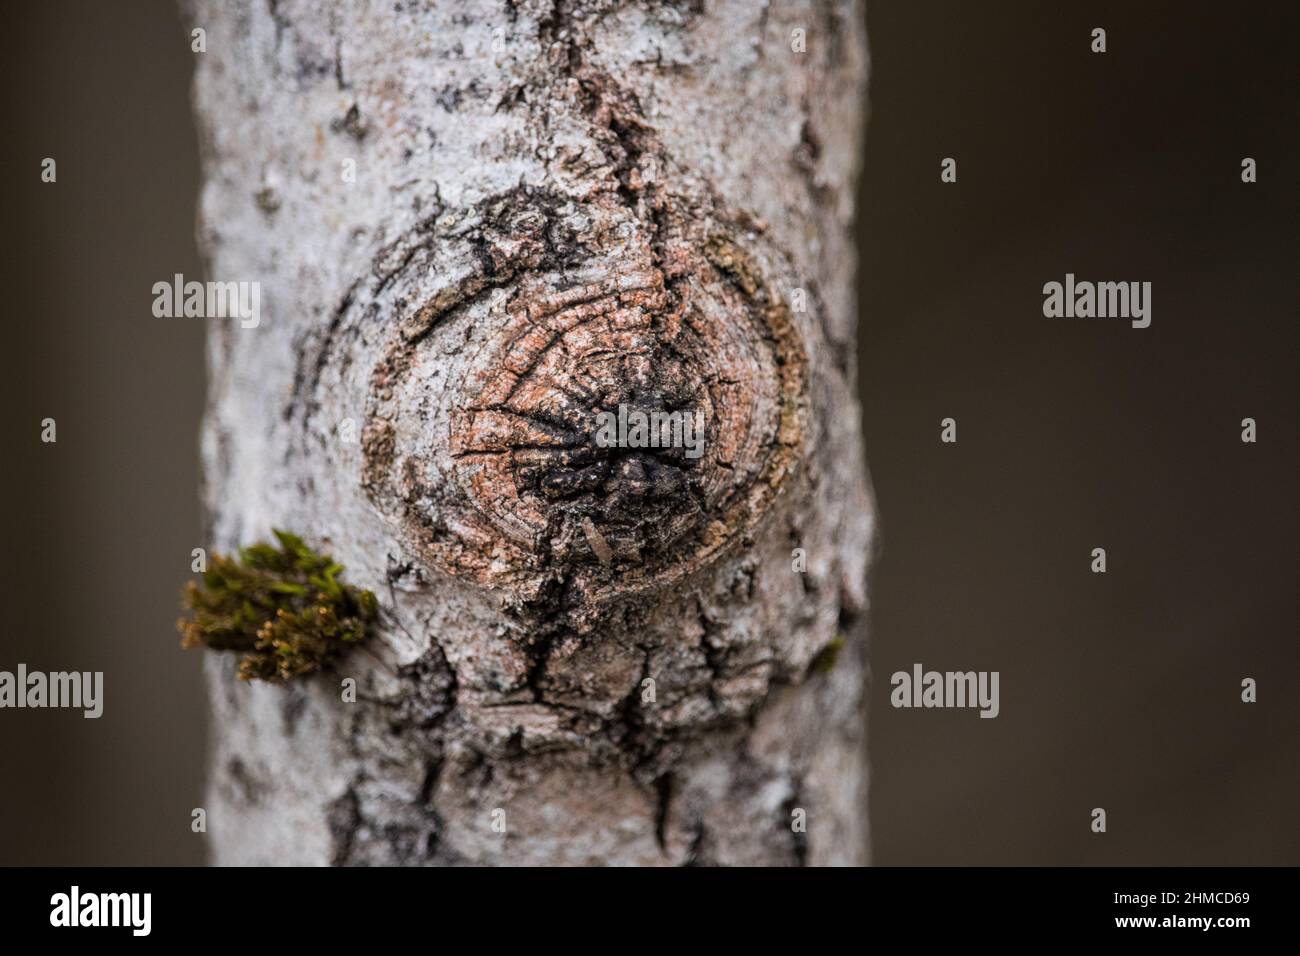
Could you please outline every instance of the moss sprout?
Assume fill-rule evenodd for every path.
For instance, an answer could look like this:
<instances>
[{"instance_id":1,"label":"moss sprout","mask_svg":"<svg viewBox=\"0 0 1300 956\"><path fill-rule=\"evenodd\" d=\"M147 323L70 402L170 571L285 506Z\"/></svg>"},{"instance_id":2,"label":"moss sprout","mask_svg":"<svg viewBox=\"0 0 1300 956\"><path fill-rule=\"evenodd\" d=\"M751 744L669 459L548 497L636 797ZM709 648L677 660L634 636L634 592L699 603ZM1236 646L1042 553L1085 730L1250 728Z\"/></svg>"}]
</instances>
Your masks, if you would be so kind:
<instances>
[{"instance_id":1,"label":"moss sprout","mask_svg":"<svg viewBox=\"0 0 1300 956\"><path fill-rule=\"evenodd\" d=\"M818 673L829 673L834 667L841 651L847 643L845 635L839 632L813 659L809 670Z\"/></svg>"},{"instance_id":2,"label":"moss sprout","mask_svg":"<svg viewBox=\"0 0 1300 956\"><path fill-rule=\"evenodd\" d=\"M278 546L262 542L240 550L238 557L213 555L200 583L192 580L186 587L182 601L192 616L177 623L182 635L181 647L243 651L238 674L243 680L259 679L277 683L317 671L366 639L379 610L373 593L338 581L344 569L331 558L314 552L297 535L275 530Z\"/></svg>"}]
</instances>

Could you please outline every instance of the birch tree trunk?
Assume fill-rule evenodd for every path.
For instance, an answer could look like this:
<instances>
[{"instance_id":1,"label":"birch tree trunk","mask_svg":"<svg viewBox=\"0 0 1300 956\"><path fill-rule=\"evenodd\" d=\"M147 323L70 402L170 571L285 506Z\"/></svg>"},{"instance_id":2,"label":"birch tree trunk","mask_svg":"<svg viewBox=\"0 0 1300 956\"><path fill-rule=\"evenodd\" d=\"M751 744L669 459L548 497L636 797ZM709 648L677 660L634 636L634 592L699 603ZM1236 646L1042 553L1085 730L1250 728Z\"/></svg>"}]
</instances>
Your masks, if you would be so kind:
<instances>
[{"instance_id":1,"label":"birch tree trunk","mask_svg":"<svg viewBox=\"0 0 1300 956\"><path fill-rule=\"evenodd\" d=\"M218 864L853 864L866 860L864 580L874 527L855 397L852 205L867 62L861 11L854 2L531 0L203 3L185 9L190 25L207 31L194 89L205 163L199 234L212 280L260 282L260 324L214 321L209 341L210 401L202 437L210 547L226 551L286 528L346 565L348 582L374 590L384 608L380 634L331 672L283 687L236 681L233 660L209 657L214 726L208 834ZM703 412L703 455L676 448L602 447L593 440L599 411ZM357 702L341 699L346 677L357 681Z\"/></svg>"}]
</instances>

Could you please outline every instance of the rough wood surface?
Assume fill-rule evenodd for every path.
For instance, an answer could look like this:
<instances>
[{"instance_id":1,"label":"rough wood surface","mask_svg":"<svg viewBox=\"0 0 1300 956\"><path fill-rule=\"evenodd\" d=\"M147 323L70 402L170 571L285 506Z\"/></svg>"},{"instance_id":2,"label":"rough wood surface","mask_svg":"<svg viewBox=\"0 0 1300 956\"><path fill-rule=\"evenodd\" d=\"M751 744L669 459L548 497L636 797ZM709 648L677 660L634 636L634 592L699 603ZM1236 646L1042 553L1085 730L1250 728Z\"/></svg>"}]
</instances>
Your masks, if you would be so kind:
<instances>
[{"instance_id":1,"label":"rough wood surface","mask_svg":"<svg viewBox=\"0 0 1300 956\"><path fill-rule=\"evenodd\" d=\"M199 231L211 278L261 282L260 325L213 324L203 451L212 548L228 550L285 527L335 555L385 605L382 633L340 669L285 688L236 682L231 660L209 662L214 727L208 827L216 863L399 864L843 864L866 860L865 654L862 616L874 514L863 463L855 395L851 215L867 64L861 11L855 3L573 2L209 3L188 6L185 17L208 32L194 87L205 165ZM704 411L705 453L599 448L592 440L597 412L618 408ZM359 700L341 701L340 679L356 678Z\"/></svg>"}]
</instances>

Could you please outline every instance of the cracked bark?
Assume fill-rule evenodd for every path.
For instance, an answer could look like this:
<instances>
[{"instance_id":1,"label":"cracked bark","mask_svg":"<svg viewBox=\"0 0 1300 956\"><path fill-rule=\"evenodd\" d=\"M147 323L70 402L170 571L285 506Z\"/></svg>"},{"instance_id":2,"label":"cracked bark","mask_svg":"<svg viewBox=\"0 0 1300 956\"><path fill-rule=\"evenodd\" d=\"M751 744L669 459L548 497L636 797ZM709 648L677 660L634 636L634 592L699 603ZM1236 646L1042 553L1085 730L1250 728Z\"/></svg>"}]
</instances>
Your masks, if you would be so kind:
<instances>
[{"instance_id":1,"label":"cracked bark","mask_svg":"<svg viewBox=\"0 0 1300 956\"><path fill-rule=\"evenodd\" d=\"M216 862L335 864L845 864L866 860L865 576L875 514L864 472L855 395L851 214L867 57L860 9L853 3L490 2L384 4L196 2L186 15L209 34L194 86L205 163L199 234L212 279L261 282L262 322L255 330L217 322L209 339L210 401L202 439L211 546L229 550L284 526L333 554L384 603L383 628L335 672L287 688L237 683L231 660L208 661L214 725L208 828ZM705 452L597 447L596 412L618 408L705 413ZM357 679L358 701L341 701L341 678ZM807 572L794 571L792 551L806 552Z\"/></svg>"}]
</instances>

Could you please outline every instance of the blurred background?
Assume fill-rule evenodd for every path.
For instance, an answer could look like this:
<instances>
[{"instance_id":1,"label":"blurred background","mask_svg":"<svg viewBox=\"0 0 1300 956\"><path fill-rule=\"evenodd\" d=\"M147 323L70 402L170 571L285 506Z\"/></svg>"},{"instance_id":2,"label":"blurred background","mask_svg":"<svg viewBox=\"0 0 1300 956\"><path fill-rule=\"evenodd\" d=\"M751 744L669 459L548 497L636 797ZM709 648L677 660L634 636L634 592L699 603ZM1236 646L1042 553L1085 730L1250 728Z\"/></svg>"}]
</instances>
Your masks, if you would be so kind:
<instances>
[{"instance_id":1,"label":"blurred background","mask_svg":"<svg viewBox=\"0 0 1300 956\"><path fill-rule=\"evenodd\" d=\"M1300 864L1300 590L1297 586L1298 235L1299 209L1295 7L1198 3L979 3L878 0L866 10L873 63L860 212L860 379L868 458L880 509L883 548L873 573L872 830L877 864ZM190 833L190 808L200 805L206 730L198 656L176 648L177 597L199 537L197 431L204 391L202 324L151 319L147 289L162 277L201 271L194 244L198 149L188 101L192 53L174 4L151 2L6 4L3 17L5 352L2 479L5 606L0 632L0 669L104 670L106 710L98 721L71 711L0 710L0 864L203 863L202 837ZM1000 670L1001 716L983 721L972 711L891 709L888 676L918 662L937 670ZM1041 287L1070 271L1081 279L1152 282L1153 325L1138 331L1122 321L1044 319ZM57 158L58 185L40 183L40 161ZM1107 809L1108 833L1089 832L1091 808ZM38 441L43 418L57 419L58 444ZM1258 420L1258 443L1240 442L1241 418ZM1244 676L1259 681L1258 703L1239 701ZM1090 573L1092 548L1107 549L1108 573ZM958 443L938 441L944 417L957 419ZM1258 160L1259 182L1240 182L1244 156ZM958 182L940 183L942 158L957 159ZM1090 53L1090 31L1107 29L1107 53Z\"/></svg>"}]
</instances>

